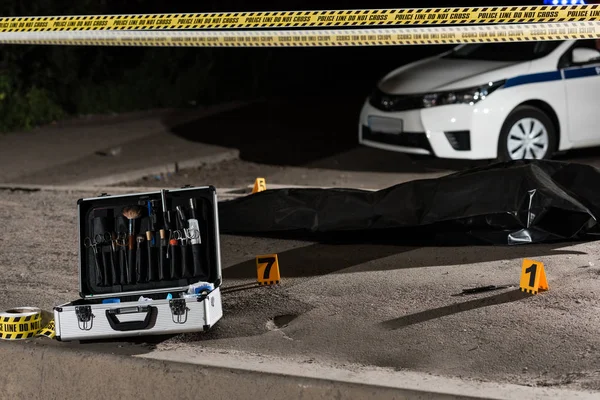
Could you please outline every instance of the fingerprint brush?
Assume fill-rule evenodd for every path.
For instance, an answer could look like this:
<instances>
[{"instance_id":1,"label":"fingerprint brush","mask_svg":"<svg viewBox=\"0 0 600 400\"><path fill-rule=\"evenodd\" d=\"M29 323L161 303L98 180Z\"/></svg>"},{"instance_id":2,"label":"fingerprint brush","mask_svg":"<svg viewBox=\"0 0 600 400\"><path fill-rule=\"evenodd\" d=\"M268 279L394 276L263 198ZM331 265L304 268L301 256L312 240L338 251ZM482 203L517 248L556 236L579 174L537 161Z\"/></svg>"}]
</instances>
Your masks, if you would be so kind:
<instances>
[{"instance_id":1,"label":"fingerprint brush","mask_svg":"<svg viewBox=\"0 0 600 400\"><path fill-rule=\"evenodd\" d=\"M122 212L123 216L129 220L129 248L132 249L134 248L135 238L135 220L141 217L142 213L141 207L137 206L128 206L123 208Z\"/></svg>"}]
</instances>

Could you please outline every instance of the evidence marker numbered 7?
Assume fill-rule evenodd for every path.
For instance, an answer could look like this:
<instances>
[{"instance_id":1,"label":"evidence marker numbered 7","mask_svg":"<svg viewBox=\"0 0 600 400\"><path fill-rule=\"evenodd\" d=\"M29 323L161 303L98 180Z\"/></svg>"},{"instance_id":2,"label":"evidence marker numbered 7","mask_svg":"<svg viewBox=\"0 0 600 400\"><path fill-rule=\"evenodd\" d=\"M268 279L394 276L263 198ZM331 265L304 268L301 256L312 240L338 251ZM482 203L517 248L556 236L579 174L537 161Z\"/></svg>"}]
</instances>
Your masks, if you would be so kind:
<instances>
[{"instance_id":1,"label":"evidence marker numbered 7","mask_svg":"<svg viewBox=\"0 0 600 400\"><path fill-rule=\"evenodd\" d=\"M278 258L278 254L269 254L265 255L260 255L256 257L257 275L257 281L259 285L274 285L279 284L281 279L280 274Z\"/></svg>"}]
</instances>

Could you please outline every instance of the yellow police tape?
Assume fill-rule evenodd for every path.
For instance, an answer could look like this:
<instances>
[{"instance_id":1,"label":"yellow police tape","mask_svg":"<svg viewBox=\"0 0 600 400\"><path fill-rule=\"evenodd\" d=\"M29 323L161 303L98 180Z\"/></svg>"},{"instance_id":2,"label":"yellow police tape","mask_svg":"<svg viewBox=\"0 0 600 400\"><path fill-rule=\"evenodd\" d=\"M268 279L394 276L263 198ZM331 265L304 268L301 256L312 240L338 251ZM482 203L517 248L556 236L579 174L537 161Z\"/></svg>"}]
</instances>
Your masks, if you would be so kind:
<instances>
[{"instance_id":1,"label":"yellow police tape","mask_svg":"<svg viewBox=\"0 0 600 400\"><path fill-rule=\"evenodd\" d=\"M29 307L22 307L9 310L5 312L0 312L0 339L7 340L18 340L31 338L35 336L43 336L51 338L55 338L55 329L53 320L44 327L42 323L42 312L39 308Z\"/></svg>"},{"instance_id":2,"label":"yellow police tape","mask_svg":"<svg viewBox=\"0 0 600 400\"><path fill-rule=\"evenodd\" d=\"M167 14L58 16L38 17L10 17L0 18L0 32L55 31L106 30L148 30L203 29L287 27L296 27L410 25L511 23L540 22L593 21L600 17L600 5L579 5L577 6L513 6L454 8L384 9L305 11L255 12L203 13Z\"/></svg>"},{"instance_id":3,"label":"yellow police tape","mask_svg":"<svg viewBox=\"0 0 600 400\"><path fill-rule=\"evenodd\" d=\"M32 32L0 33L0 43L13 44L82 45L115 46L158 46L185 47L189 46L202 47L210 46L225 47L298 47L410 45L425 44L447 44L503 42L538 41L600 38L600 22L571 22L567 23L520 24L476 26L426 27L374 29L301 30L273 31L262 30L232 31L134 31L56 32Z\"/></svg>"}]
</instances>

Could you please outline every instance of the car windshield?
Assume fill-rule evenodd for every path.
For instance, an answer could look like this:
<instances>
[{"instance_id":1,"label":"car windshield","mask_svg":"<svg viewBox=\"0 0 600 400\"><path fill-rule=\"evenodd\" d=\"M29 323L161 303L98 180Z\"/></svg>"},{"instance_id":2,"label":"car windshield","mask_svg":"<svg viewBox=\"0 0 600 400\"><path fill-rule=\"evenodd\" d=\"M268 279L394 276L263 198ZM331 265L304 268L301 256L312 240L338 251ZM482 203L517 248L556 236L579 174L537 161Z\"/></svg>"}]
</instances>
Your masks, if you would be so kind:
<instances>
[{"instance_id":1,"label":"car windshield","mask_svg":"<svg viewBox=\"0 0 600 400\"><path fill-rule=\"evenodd\" d=\"M543 57L549 54L559 46L563 42L559 41L542 41L538 42L523 42L501 43L472 44L457 48L444 58L477 60L496 61L528 61Z\"/></svg>"}]
</instances>

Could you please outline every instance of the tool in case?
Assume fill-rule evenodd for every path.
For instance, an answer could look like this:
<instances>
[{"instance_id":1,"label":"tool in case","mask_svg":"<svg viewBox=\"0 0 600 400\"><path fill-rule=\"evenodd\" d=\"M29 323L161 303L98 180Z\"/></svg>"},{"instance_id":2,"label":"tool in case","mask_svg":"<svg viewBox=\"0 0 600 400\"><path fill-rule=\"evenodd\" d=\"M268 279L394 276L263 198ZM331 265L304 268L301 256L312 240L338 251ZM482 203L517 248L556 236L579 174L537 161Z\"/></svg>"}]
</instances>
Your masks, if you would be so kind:
<instances>
[{"instance_id":1,"label":"tool in case","mask_svg":"<svg viewBox=\"0 0 600 400\"><path fill-rule=\"evenodd\" d=\"M106 195L78 200L80 299L54 308L56 338L63 341L99 339L133 336L170 334L208 330L223 316L220 291L221 273L217 200L215 187L186 187L174 190L111 196Z\"/></svg>"}]
</instances>

